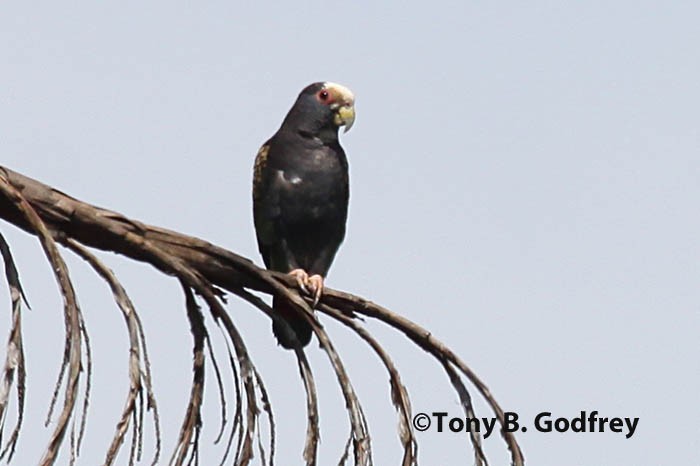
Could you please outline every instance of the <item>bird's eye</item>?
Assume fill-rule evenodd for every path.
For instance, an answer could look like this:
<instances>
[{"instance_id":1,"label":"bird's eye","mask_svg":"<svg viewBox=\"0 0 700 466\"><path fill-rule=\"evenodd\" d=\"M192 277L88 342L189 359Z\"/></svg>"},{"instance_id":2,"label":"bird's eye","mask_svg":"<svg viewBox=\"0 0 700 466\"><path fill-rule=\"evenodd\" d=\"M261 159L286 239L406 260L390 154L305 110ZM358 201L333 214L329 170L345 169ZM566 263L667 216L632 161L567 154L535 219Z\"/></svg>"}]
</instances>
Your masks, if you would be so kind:
<instances>
[{"instance_id":1,"label":"bird's eye","mask_svg":"<svg viewBox=\"0 0 700 466\"><path fill-rule=\"evenodd\" d=\"M326 90L322 90L318 93L318 97L322 102L326 102L328 101L330 96L328 91Z\"/></svg>"}]
</instances>

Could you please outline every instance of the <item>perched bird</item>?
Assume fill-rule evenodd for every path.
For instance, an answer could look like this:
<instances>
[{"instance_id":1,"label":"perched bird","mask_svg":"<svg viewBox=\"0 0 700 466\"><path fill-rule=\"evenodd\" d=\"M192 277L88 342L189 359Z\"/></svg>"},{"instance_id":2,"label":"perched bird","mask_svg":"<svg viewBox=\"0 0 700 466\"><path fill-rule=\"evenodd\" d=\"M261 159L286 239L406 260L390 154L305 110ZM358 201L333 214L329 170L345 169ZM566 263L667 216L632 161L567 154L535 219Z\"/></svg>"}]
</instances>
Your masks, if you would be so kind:
<instances>
[{"instance_id":1,"label":"perched bird","mask_svg":"<svg viewBox=\"0 0 700 466\"><path fill-rule=\"evenodd\" d=\"M321 297L325 278L345 234L349 195L348 161L338 139L339 127L344 126L347 133L355 120L354 97L351 91L342 85L329 82L318 82L303 89L277 131L259 150L254 164L253 191L254 220L259 250L268 269L290 274L295 277L301 290L314 298L314 306ZM273 297L273 309L278 317L273 322L273 331L280 345L288 349L294 347L295 339L302 347L310 342L312 331L310 325L284 300Z\"/></svg>"}]
</instances>

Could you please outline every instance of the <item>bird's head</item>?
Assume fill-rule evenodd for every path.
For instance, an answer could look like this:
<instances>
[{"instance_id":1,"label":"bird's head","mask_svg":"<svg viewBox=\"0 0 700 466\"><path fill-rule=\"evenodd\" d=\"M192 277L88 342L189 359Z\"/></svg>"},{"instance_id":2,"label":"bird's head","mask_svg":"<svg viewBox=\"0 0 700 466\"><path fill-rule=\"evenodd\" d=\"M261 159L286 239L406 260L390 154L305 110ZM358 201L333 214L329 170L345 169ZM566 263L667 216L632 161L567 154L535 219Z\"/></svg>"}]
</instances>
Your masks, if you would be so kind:
<instances>
[{"instance_id":1,"label":"bird's head","mask_svg":"<svg viewBox=\"0 0 700 466\"><path fill-rule=\"evenodd\" d=\"M319 82L310 85L303 89L288 114L283 124L294 130L305 132L317 137L332 136L337 137L338 128L344 125L346 133L352 126L355 119L354 95L348 88L339 84L328 82Z\"/></svg>"}]
</instances>

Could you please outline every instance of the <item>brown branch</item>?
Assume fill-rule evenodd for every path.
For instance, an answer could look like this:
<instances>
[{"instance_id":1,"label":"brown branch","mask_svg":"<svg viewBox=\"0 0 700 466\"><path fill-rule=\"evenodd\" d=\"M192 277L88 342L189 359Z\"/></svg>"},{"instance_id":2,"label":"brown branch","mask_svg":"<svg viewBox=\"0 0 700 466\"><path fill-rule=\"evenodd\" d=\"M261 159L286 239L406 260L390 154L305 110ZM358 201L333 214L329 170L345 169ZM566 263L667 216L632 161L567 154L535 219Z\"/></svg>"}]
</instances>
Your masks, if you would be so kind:
<instances>
[{"instance_id":1,"label":"brown branch","mask_svg":"<svg viewBox=\"0 0 700 466\"><path fill-rule=\"evenodd\" d=\"M336 291L332 291L326 294L326 300L329 304L345 312L356 313L375 318L399 330L403 333L417 345L432 355L442 363L450 363L457 367L478 390L495 413L501 427L501 433L511 452L511 461L516 466L524 465L524 458L515 437L512 433L505 431L505 419L503 410L495 399L486 385L450 348L436 338L427 330L415 323L389 310L367 300L347 293Z\"/></svg>"},{"instance_id":2,"label":"brown branch","mask_svg":"<svg viewBox=\"0 0 700 466\"><path fill-rule=\"evenodd\" d=\"M241 435L242 441L237 449L236 456L237 464L246 465L252 457L252 446L258 411L256 406L254 380L252 375L255 370L241 336L237 330L230 317L225 311L218 299L215 287L198 273L185 266L180 259L169 254L154 245L151 241L132 234L127 233L125 240L129 243L137 247L160 269L177 276L181 281L185 289L191 288L204 298L212 314L217 321L223 324L229 339L235 348L241 373L243 386L246 394L246 425ZM188 414L183 426L182 435L178 448L191 445L181 441L186 438L192 439L192 431L198 432L197 424L191 423L191 416L198 412L202 401L193 393ZM196 450L198 443L194 442L190 448ZM193 328L193 335L197 338ZM197 388L193 383L193 390Z\"/></svg>"},{"instance_id":3,"label":"brown branch","mask_svg":"<svg viewBox=\"0 0 700 466\"><path fill-rule=\"evenodd\" d=\"M391 395L392 401L399 415L399 437L404 450L401 466L411 466L417 464L417 444L411 428L412 417L410 400L406 389L401 380L400 374L388 353L368 331L356 321L339 311L325 304L321 304L319 309L350 328L369 344L381 360L389 374Z\"/></svg>"},{"instance_id":4,"label":"brown branch","mask_svg":"<svg viewBox=\"0 0 700 466\"><path fill-rule=\"evenodd\" d=\"M260 388L262 407L266 414L269 424L270 442L270 447L269 466L274 466L275 450L275 423L268 392L257 369L254 369L254 374L259 390ZM264 453L261 442L259 445L262 459L261 464L265 464Z\"/></svg>"},{"instance_id":5,"label":"brown branch","mask_svg":"<svg viewBox=\"0 0 700 466\"><path fill-rule=\"evenodd\" d=\"M92 268L107 282L113 294L115 302L121 311L126 323L129 340L129 374L130 384L128 396L120 419L117 425L117 430L106 456L105 465L113 465L129 426L129 421L133 416L135 423L140 426L137 399L143 396L144 384L153 410L154 422L158 426L159 420L156 402L149 383L143 384L143 373L150 374L150 368L146 366L142 371L141 345L145 346L145 340L141 340L140 324L136 310L123 287L112 271L107 267L93 254L74 240L69 239L64 243L77 254L89 263ZM157 448L152 463L156 465L159 455L159 448ZM139 441L140 435L132 437L132 445ZM135 459L133 455L129 457L129 465L133 464ZM160 444L159 430L157 427L157 444ZM136 431L140 434L141 428L137 427ZM133 448L131 452L135 453L137 449Z\"/></svg>"},{"instance_id":6,"label":"brown branch","mask_svg":"<svg viewBox=\"0 0 700 466\"><path fill-rule=\"evenodd\" d=\"M69 420L72 416L77 395L81 366L81 345L80 314L74 290L69 276L67 267L59 253L55 243L45 224L32 206L7 178L4 173L0 177L0 192L8 203L14 207L14 213L25 222L38 237L49 261L64 298L64 311L66 330L66 340L68 348L68 357L69 371L65 391L64 406L46 450L40 463L42 465L52 465L56 458L59 447L63 440Z\"/></svg>"},{"instance_id":7,"label":"brown branch","mask_svg":"<svg viewBox=\"0 0 700 466\"><path fill-rule=\"evenodd\" d=\"M237 433L240 433L239 428L242 423L242 405L241 386L238 371L233 353L228 340L226 332L222 325L218 325L219 328L223 335L224 335L228 358L234 384L235 394L235 409L233 417L233 425L229 434L223 456L220 463L220 466L224 465L229 455L235 438ZM242 437L239 437L239 446L242 441ZM218 436L214 443L219 441Z\"/></svg>"},{"instance_id":8,"label":"brown branch","mask_svg":"<svg viewBox=\"0 0 700 466\"><path fill-rule=\"evenodd\" d=\"M118 253L149 264L181 281L186 289L190 289L204 299L214 320L222 327L235 352L235 360L231 359L233 372L238 365L244 397L238 396L236 410L246 407L240 416L234 415L232 434L238 431L239 439L235 455L235 464L247 465L252 457L252 443L257 424L256 384L263 392L262 381L254 368L242 339L220 301L222 288L250 302L252 290L272 294L289 301L298 314L309 322L331 363L344 396L351 426L351 441L356 466L372 464L370 439L364 413L339 356L324 329L316 319L308 304L296 291L294 280L285 275L261 269L245 258L200 239L141 223L114 212L84 203L36 181L0 167L1 188L6 197L0 197L0 217L41 238L46 250L53 244L51 236L41 230L43 226L85 246ZM404 450L404 464L410 464L415 454L414 439L407 420L410 415L408 396L388 355L374 338L362 327L350 324L357 314L372 317L402 332L413 342L432 355L443 365L467 413L474 413L470 398L460 377L466 377L489 405L503 428L504 418L503 411L486 386L460 358L423 328L399 315L357 296L326 288L321 303L321 311L349 326L375 350L390 374L392 397L399 413L401 426L408 425L400 435ZM511 453L511 462L519 466L525 463L515 437L502 429L502 434ZM70 342L71 370L75 359L75 348L80 348L79 324ZM309 386L301 367L300 372L306 386L310 426L317 422L311 406ZM477 461L485 461L479 437L472 437ZM67 305L66 315L78 323L79 311ZM308 435L305 451L314 457L316 449L312 435L311 444ZM55 266L60 284L67 281L67 275ZM57 260L53 254L47 253L53 265ZM192 444L180 445L192 452ZM239 382L235 374L235 385L238 394ZM272 436L274 440L274 422L271 420ZM307 465L316 460L307 458ZM26 212L35 212L35 218Z\"/></svg>"},{"instance_id":9,"label":"brown branch","mask_svg":"<svg viewBox=\"0 0 700 466\"><path fill-rule=\"evenodd\" d=\"M92 376L93 372L92 365L92 347L82 311L78 307L80 333L81 333L85 346L85 361L86 369L85 388L83 396L83 403L81 411L81 417L78 435L76 443L76 455L78 455L81 447L87 421L87 414L89 406L90 397L92 382Z\"/></svg>"},{"instance_id":10,"label":"brown branch","mask_svg":"<svg viewBox=\"0 0 700 466\"><path fill-rule=\"evenodd\" d=\"M23 420L26 383L26 373L21 326L21 302L24 295L17 270L9 246L4 238L0 233L0 250L5 266L5 274L9 289L12 305L12 323L7 345L7 351L2 384L0 391L0 434L4 429L7 414L6 410L9 400L11 389L14 384L15 371L17 374L17 421L10 437L0 453L0 460L7 455L8 462L12 459Z\"/></svg>"},{"instance_id":11,"label":"brown branch","mask_svg":"<svg viewBox=\"0 0 700 466\"><path fill-rule=\"evenodd\" d=\"M320 435L317 395L315 381L311 367L302 348L297 345L294 350L305 391L307 404L307 431L305 444L303 452L303 458L308 466L316 466L317 452ZM241 297L260 310L274 321L278 317L271 308L259 297L243 289L237 291L237 294ZM272 436L271 443L272 454L270 460L270 466L272 466L274 457L274 422L271 417L271 410L269 413L273 427L271 431Z\"/></svg>"},{"instance_id":12,"label":"brown branch","mask_svg":"<svg viewBox=\"0 0 700 466\"><path fill-rule=\"evenodd\" d=\"M444 362L443 367L447 373L453 386L457 392L464 410L466 417L472 419L476 418L470 394L469 393L457 372L451 364ZM470 440L474 449L475 459L475 466L490 466L482 448L482 441L480 433L474 429L469 429Z\"/></svg>"},{"instance_id":13,"label":"brown branch","mask_svg":"<svg viewBox=\"0 0 700 466\"><path fill-rule=\"evenodd\" d=\"M318 446L320 436L318 404L316 386L312 370L304 351L299 348L295 348L299 371L302 378L306 395L307 407L307 427L306 440L303 452L303 458L308 466L316 466Z\"/></svg>"},{"instance_id":14,"label":"brown branch","mask_svg":"<svg viewBox=\"0 0 700 466\"><path fill-rule=\"evenodd\" d=\"M186 460L189 454L192 460L198 456L198 442L201 425L201 404L203 399L204 377L204 343L206 336L206 328L204 324L204 319L189 287L183 284L183 289L186 299L186 307L193 337L193 377L191 389L191 393L186 415L181 428L178 444L169 463L181 466Z\"/></svg>"},{"instance_id":15,"label":"brown branch","mask_svg":"<svg viewBox=\"0 0 700 466\"><path fill-rule=\"evenodd\" d=\"M214 442L217 443L221 440L225 430L227 422L227 404L223 379L215 353L212 345L210 336L207 334L205 342L206 342L207 349L213 366L218 390L220 409L220 429Z\"/></svg>"}]
</instances>

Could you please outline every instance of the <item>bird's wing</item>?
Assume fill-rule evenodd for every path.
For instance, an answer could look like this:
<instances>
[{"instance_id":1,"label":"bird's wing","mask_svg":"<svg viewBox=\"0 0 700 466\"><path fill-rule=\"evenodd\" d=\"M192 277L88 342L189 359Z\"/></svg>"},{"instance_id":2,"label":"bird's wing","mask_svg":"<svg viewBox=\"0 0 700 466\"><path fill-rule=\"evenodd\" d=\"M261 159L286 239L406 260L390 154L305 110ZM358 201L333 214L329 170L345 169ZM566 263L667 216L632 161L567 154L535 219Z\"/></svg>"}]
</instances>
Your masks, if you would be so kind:
<instances>
[{"instance_id":1,"label":"bird's wing","mask_svg":"<svg viewBox=\"0 0 700 466\"><path fill-rule=\"evenodd\" d=\"M294 261L286 245L281 217L281 209L282 199L293 185L284 177L284 173L278 168L269 163L270 147L269 140L259 150L255 161L253 187L254 220L259 250L268 269L279 270L289 268Z\"/></svg>"},{"instance_id":2,"label":"bird's wing","mask_svg":"<svg viewBox=\"0 0 700 466\"><path fill-rule=\"evenodd\" d=\"M254 201L258 201L263 197L264 189L264 181L263 176L267 166L269 150L269 141L260 147L255 159L254 166L253 189L253 197Z\"/></svg>"},{"instance_id":3,"label":"bird's wing","mask_svg":"<svg viewBox=\"0 0 700 466\"><path fill-rule=\"evenodd\" d=\"M274 206L269 201L267 194L269 187L269 183L266 175L269 150L269 144L266 143L261 146L256 156L254 166L253 191L254 221L259 250L265 263L266 267L270 268L270 245L273 243L275 235L275 215L271 210Z\"/></svg>"}]
</instances>

